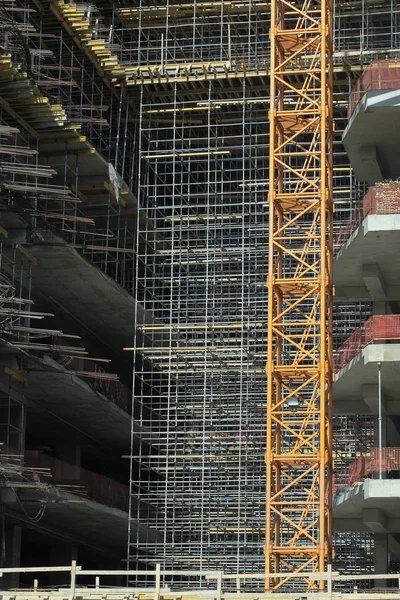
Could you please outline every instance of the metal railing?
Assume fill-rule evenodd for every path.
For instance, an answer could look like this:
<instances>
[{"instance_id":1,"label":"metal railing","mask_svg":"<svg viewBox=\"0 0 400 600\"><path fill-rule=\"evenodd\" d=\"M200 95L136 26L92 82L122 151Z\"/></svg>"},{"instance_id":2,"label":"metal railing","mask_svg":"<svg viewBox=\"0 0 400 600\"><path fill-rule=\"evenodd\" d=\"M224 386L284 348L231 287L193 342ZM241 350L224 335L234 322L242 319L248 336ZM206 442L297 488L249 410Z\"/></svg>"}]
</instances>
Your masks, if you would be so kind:
<instances>
[{"instance_id":1,"label":"metal railing","mask_svg":"<svg viewBox=\"0 0 400 600\"><path fill-rule=\"evenodd\" d=\"M357 204L353 209L348 220L335 236L334 241L334 254L336 256L342 247L354 232L368 215L377 215L400 214L400 183L394 182L379 183L369 188L361 203Z\"/></svg>"},{"instance_id":2,"label":"metal railing","mask_svg":"<svg viewBox=\"0 0 400 600\"><path fill-rule=\"evenodd\" d=\"M226 574L221 571L181 571L169 570L163 571L158 563L155 570L85 570L74 561L68 566L0 568L0 577L9 574L36 574L57 573L70 573L70 587L46 592L46 596L48 600L52 597L63 598L100 598L104 600L111 596L114 600L127 597L127 591L130 597L140 594L141 598L158 600L166 594L171 598L177 599L189 596L193 598L210 598L220 600L225 596L243 598L274 598L278 597L311 598L354 597L358 600L365 598L374 599L386 598L388 591L400 594L400 574L381 574L343 575L333 571L329 564L326 572L304 573L260 573ZM307 593L303 591L277 593L272 591L263 593L258 592L242 594L242 583L249 579L264 580L270 578L291 580L305 577L314 582L326 581L326 590ZM391 588L384 590L361 592L353 588L348 591L333 592L334 582L343 582L372 581L386 582L393 580L398 582L398 588ZM101 580L110 576L132 577L145 577L153 581L153 585L147 585L143 587L122 586L118 587L108 587L101 584ZM199 587L197 592L193 589L181 589L165 584L166 579L175 577L196 579L204 583L204 587ZM2 592L2 600L19 597L38 598L40 594L39 581L36 577L30 590L25 588L17 594L13 590L9 594ZM78 577L93 577L93 586L78 587ZM235 587L226 585L230 581L234 583ZM210 588L209 582L214 583Z\"/></svg>"},{"instance_id":3,"label":"metal railing","mask_svg":"<svg viewBox=\"0 0 400 600\"><path fill-rule=\"evenodd\" d=\"M376 315L371 317L342 344L334 354L334 370L336 374L343 368L354 358L355 358L360 351L371 343L377 341L396 340L400 340L400 315Z\"/></svg>"},{"instance_id":4,"label":"metal railing","mask_svg":"<svg viewBox=\"0 0 400 600\"><path fill-rule=\"evenodd\" d=\"M334 477L334 491L353 486L368 479L380 477L384 474L392 478L400 472L400 448L396 447L376 447L369 450L369 451L361 455L353 462L349 466L346 472L336 473Z\"/></svg>"},{"instance_id":5,"label":"metal railing","mask_svg":"<svg viewBox=\"0 0 400 600\"><path fill-rule=\"evenodd\" d=\"M364 71L352 91L349 98L348 117L350 119L354 112L358 104L366 92L373 90L393 89L400 88L400 61L392 59L390 60L384 60L371 63Z\"/></svg>"}]
</instances>

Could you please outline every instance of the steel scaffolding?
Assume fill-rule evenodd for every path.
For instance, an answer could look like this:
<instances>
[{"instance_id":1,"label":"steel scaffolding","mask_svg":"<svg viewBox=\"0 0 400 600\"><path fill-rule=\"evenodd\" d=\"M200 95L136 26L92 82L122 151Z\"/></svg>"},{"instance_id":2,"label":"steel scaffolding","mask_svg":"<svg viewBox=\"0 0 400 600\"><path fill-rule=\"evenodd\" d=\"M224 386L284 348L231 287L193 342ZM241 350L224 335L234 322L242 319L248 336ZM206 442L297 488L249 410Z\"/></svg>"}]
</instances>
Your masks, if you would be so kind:
<instances>
[{"instance_id":1,"label":"steel scaffolding","mask_svg":"<svg viewBox=\"0 0 400 600\"><path fill-rule=\"evenodd\" d=\"M132 453L132 461L140 461L142 469L132 475L132 489L140 488L143 499L159 507L159 513L145 523L149 531L147 543L140 544L134 525L135 510L131 511L132 523L128 553L128 564L160 562L163 569L223 569L232 573L261 571L264 565L266 483L264 471L265 431L266 290L268 226L267 220L269 107L269 9L262 2L214 3L159 4L142 1L132 7L120 9L112 36L121 43L118 56L128 87L140 90L139 125L138 221L135 295L137 306L134 357L135 396L152 409L151 415L142 413L140 420L146 429L139 450ZM334 232L347 222L355 201L365 192L357 186L340 141L347 119L348 90L364 62L392 48L390 14L361 1L361 5L335 4L336 41L340 50L334 55L334 158L333 173L335 210ZM371 313L368 303L349 304L334 308L337 331L336 348ZM355 30L359 11L369 11L368 28ZM350 548L353 534L340 534L340 546ZM248 588L261 588L261 581L247 581ZM360 534L360 548L369 546ZM360 54L361 37L366 51Z\"/></svg>"},{"instance_id":2,"label":"steel scaffolding","mask_svg":"<svg viewBox=\"0 0 400 600\"><path fill-rule=\"evenodd\" d=\"M70 30L57 12L60 2L38 2L34 7L29 0L8 0L2 4L0 15L2 26L0 37L3 51L0 64L0 83L1 107L5 121L16 122L21 132L26 133L31 152L43 169L47 167L55 185L36 200L36 209L40 211L36 216L35 226L39 235L34 240L49 241L54 234L62 237L130 292L133 288L135 213L135 199L131 189L136 187L137 135L133 105L123 88L111 90L109 83L100 77L96 66L80 47L75 44Z\"/></svg>"},{"instance_id":3,"label":"steel scaffolding","mask_svg":"<svg viewBox=\"0 0 400 600\"><path fill-rule=\"evenodd\" d=\"M110 363L111 359L100 356L95 361L82 346L78 335L67 334L43 320L54 315L36 308L35 301L44 302L38 285L33 293L38 260L34 253L47 247L49 253L39 268L49 259L51 244L65 246L72 254L78 251L132 294L135 217L135 198L130 188L135 187L136 135L135 125L128 128L132 105L126 101L124 90L111 91L83 51L75 46L73 40L52 12L49 2L33 2L29 0L5 0L0 6L0 345L2 349L2 398L0 404L0 450L23 457L25 442L24 404L31 370L49 369L82 377L94 388L129 412L131 405L131 391L118 382L118 376L103 369L99 364ZM54 307L57 302L49 299Z\"/></svg>"},{"instance_id":4,"label":"steel scaffolding","mask_svg":"<svg viewBox=\"0 0 400 600\"><path fill-rule=\"evenodd\" d=\"M231 573L263 571L265 534L265 385L268 221L267 212L269 133L270 4L263 0L171 2L148 0L112 3L108 0L78 3L55 0L3 0L0 15L0 88L2 124L20 129L18 136L1 142L14 148L11 159L3 156L1 198L3 209L28 223L28 244L46 243L60 237L117 282L137 299L132 430L139 423L144 433L132 452L129 565L162 563L165 568L222 569ZM340 230L365 190L356 184L341 143L341 133L347 123L348 91L366 62L399 53L399 0L381 4L367 0L335 3L334 108L334 231ZM368 304L336 307L336 347L368 317ZM137 527L138 508L134 499L137 494L158 509L141 520L141 537ZM14 343L27 341L25 315L12 321ZM46 334L29 331L29 343L54 341ZM11 252L3 234L2 275ZM14 247L15 258L29 271L29 258ZM111 379L99 370L95 378L105 389ZM342 535L341 545L350 548L352 538ZM247 587L261 587L259 580L246 582ZM19 296L18 285L11 277L15 297Z\"/></svg>"},{"instance_id":5,"label":"steel scaffolding","mask_svg":"<svg viewBox=\"0 0 400 600\"><path fill-rule=\"evenodd\" d=\"M159 540L139 549L147 551L149 561L162 559L164 567L213 568L224 565L234 571L251 572L261 568L262 558L264 479L261 475L265 434L263 387L264 383L265 339L262 323L266 292L262 274L266 268L265 207L267 121L264 97L243 79L240 97L226 100L218 87L209 83L196 101L178 101L176 85L172 104L141 101L141 128L142 184L139 190L140 212L157 230L156 242L139 248L138 259L137 297L147 321L137 326L136 352L142 359L142 368L136 372L137 392L158 414L159 422L143 422L149 427L148 440L157 450L157 454L137 457L142 461L143 471L137 483L147 501L161 505L163 516L148 525L159 532ZM141 229L138 236L147 239L147 229ZM131 538L131 553L135 551L136 541ZM172 113L167 124L165 117L170 108ZM226 546L227 537L237 541Z\"/></svg>"}]
</instances>

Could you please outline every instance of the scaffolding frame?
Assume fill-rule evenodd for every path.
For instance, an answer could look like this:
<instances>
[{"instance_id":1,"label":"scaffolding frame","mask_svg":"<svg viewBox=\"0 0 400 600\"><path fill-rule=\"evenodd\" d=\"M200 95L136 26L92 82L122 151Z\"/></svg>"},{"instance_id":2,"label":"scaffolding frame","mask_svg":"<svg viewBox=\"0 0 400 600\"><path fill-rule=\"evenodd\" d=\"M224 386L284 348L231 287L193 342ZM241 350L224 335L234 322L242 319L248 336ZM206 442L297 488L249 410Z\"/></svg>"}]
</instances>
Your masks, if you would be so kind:
<instances>
[{"instance_id":1,"label":"scaffolding frame","mask_svg":"<svg viewBox=\"0 0 400 600\"><path fill-rule=\"evenodd\" d=\"M268 187L268 127L270 51L265 46L258 65L232 59L241 49L235 48L236 28L245 28L244 8L240 15L215 16L222 3L213 3L208 14L200 3L151 3L143 0L116 15L112 36L116 47L123 43L124 51L118 56L127 68L126 89L140 89L138 219L135 297L137 301L137 328L134 346L134 377L136 396L152 409L139 420L146 429L139 450L132 451L132 462L139 461L143 468L138 473L132 466L132 489L141 489L143 497L160 508L159 518L147 520L148 541L140 544L134 525L136 511L131 511L130 543L128 547L128 563L162 564L164 568L212 569L221 567L233 573L262 571L266 482L263 473L265 427L259 423L265 411L266 310L267 238L269 229L265 198ZM363 62L387 52L390 41L390 22L370 6L366 50L360 55L360 30L356 32L351 15L357 7L341 4L335 8L336 37L341 49L334 57L334 171L335 231L347 220L355 199L361 194L341 144L341 135L347 123L347 94ZM348 303L334 309L337 325L336 348L370 313L369 303ZM231 17L231 63L226 42L220 54L210 54L209 37L220 41ZM261 2L246 3L246 8L264 19L264 35L270 23L268 7L261 7ZM248 580L245 589L260 590L261 582ZM351 535L341 534L340 544L350 546ZM185 47L194 34L196 42L186 54ZM298 227L310 227L307 218L302 218ZM345 35L345 22L353 28L350 36ZM369 546L360 533L360 547Z\"/></svg>"},{"instance_id":2,"label":"scaffolding frame","mask_svg":"<svg viewBox=\"0 0 400 600\"><path fill-rule=\"evenodd\" d=\"M9 103L2 105L4 119L25 131L31 151L37 152L30 162L40 169L52 162L56 181L70 200L42 200L32 192L27 203L41 214L29 220L36 238L62 237L135 296L137 301L132 431L138 422L144 429L140 441L131 451L131 490L160 507L156 518L142 519L149 538L140 545L135 522L138 515L133 501L130 512L129 562L155 564L168 551L165 567L221 568L233 573L263 571L265 492L263 461L265 428L266 290L268 224L265 197L268 186L268 122L270 51L267 36L270 23L270 5L262 0L171 2L136 0L127 6L103 0L81 3L41 0L5 0L1 5L12 13L0 66L0 95ZM399 0L380 6L370 0L335 3L335 130L334 137L335 229L340 229L360 192L340 142L346 123L347 92L367 61L399 53ZM122 188L118 198L108 176L91 187L83 172L85 158L93 155L112 164ZM337 307L337 346L352 329L360 325L370 306L362 303ZM17 28L30 46L31 64L17 41ZM9 206L18 209L14 191L9 191ZM125 191L138 191L139 207ZM258 589L262 581L246 581L247 588ZM99 372L99 385L110 388Z\"/></svg>"}]
</instances>

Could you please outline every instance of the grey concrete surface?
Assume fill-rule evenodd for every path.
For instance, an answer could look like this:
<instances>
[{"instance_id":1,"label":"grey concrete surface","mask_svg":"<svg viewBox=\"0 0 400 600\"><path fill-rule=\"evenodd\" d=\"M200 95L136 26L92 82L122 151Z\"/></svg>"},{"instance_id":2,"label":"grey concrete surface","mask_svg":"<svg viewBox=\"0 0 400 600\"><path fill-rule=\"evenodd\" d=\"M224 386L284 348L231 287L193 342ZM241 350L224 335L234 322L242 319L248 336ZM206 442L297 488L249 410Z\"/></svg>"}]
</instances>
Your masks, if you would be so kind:
<instances>
[{"instance_id":1,"label":"grey concrete surface","mask_svg":"<svg viewBox=\"0 0 400 600\"><path fill-rule=\"evenodd\" d=\"M112 209L121 209L123 217L127 219L127 226L131 233L136 232L137 210L137 199L135 194L119 173L115 173L120 190L125 190L120 196L120 201L105 188L101 189L103 182L110 183L109 172L109 162L95 148L88 139L82 142L72 140L60 140L51 135L42 135L39 145L39 150L41 163L47 164L59 173L52 178L52 183L69 186L75 185L78 177L78 186L84 186L82 192L85 197L85 201L90 207L90 213L95 219L98 227L107 214L107 207L110 202ZM147 241L156 238L160 239L153 224L142 211L140 218L142 231L147 230Z\"/></svg>"},{"instance_id":2,"label":"grey concrete surface","mask_svg":"<svg viewBox=\"0 0 400 600\"><path fill-rule=\"evenodd\" d=\"M41 162L46 163L57 171L58 175L53 176L53 180L58 183L58 178L65 184L65 176L67 185L75 184L77 176L79 182L94 185L109 181L109 163L94 147L88 139L82 142L72 140L66 141L57 140L54 136L46 140L46 136L42 136L39 145L39 151ZM129 207L136 210L137 202L135 195L120 175L115 173L120 189L126 190L122 197ZM89 203L106 205L109 201L108 191L104 190L104 192L96 194L90 193L86 195ZM116 197L111 196L111 201L117 203Z\"/></svg>"},{"instance_id":3,"label":"grey concrete surface","mask_svg":"<svg viewBox=\"0 0 400 600\"><path fill-rule=\"evenodd\" d=\"M400 156L398 152L398 140L400 136L400 90L373 90L367 92L359 103L343 134L343 143L358 180L367 182L371 185L385 178L397 178L400 174Z\"/></svg>"},{"instance_id":4,"label":"grey concrete surface","mask_svg":"<svg viewBox=\"0 0 400 600\"><path fill-rule=\"evenodd\" d=\"M335 374L333 388L333 406L335 414L371 414L371 407L368 397L374 389L377 395L377 386L378 362L382 362L382 393L385 405L385 414L400 414L400 397L399 393L400 385L400 343L387 344L383 343L377 343L369 345L360 351L345 367Z\"/></svg>"},{"instance_id":5,"label":"grey concrete surface","mask_svg":"<svg viewBox=\"0 0 400 600\"><path fill-rule=\"evenodd\" d=\"M400 532L400 479L386 479L380 480L372 479L335 493L333 500L333 522L335 531L371 531L375 533Z\"/></svg>"},{"instance_id":6,"label":"grey concrete surface","mask_svg":"<svg viewBox=\"0 0 400 600\"><path fill-rule=\"evenodd\" d=\"M99 544L111 553L120 553L122 558L126 550L128 523L128 512L99 503L83 495L75 494L54 486L50 486L44 490L22 490L20 497L26 513L22 508L20 503L11 496L5 498L5 510L13 514L25 517L27 513L33 517L43 505L44 511L41 520L42 525L47 526L51 529L77 537L84 542ZM134 519L130 522L133 534L138 534L140 541L160 541L157 531L146 528Z\"/></svg>"},{"instance_id":7,"label":"grey concrete surface","mask_svg":"<svg viewBox=\"0 0 400 600\"><path fill-rule=\"evenodd\" d=\"M133 339L135 308L135 303L133 297L112 279L78 253L75 249L60 238L54 237L51 242L29 246L29 251L38 260L32 272L33 287L46 297L55 300L60 308L75 316L116 352L121 352L123 347L132 345ZM146 318L143 312L138 306L139 320Z\"/></svg>"},{"instance_id":8,"label":"grey concrete surface","mask_svg":"<svg viewBox=\"0 0 400 600\"><path fill-rule=\"evenodd\" d=\"M130 449L130 432L131 418L129 414L78 376L69 374L65 369L49 357L45 357L41 369L38 364L33 368L26 371L22 370L21 374L27 378L27 395L31 399L68 422L74 424L104 445L108 445L123 453ZM135 424L135 430L139 433L140 427Z\"/></svg>"},{"instance_id":9,"label":"grey concrete surface","mask_svg":"<svg viewBox=\"0 0 400 600\"><path fill-rule=\"evenodd\" d=\"M105 395L96 390L80 377L69 373L60 365L48 356L27 363L27 368L19 371L17 364L6 360L8 357L0 355L0 393L9 394L29 409L29 420L31 427L36 427L47 443L56 443L57 433L54 428L71 428L80 444L91 452L111 450L113 454L119 455L130 451L131 416ZM8 378L3 371L4 366L10 366L26 378L26 384L21 384ZM132 424L134 449L138 447L140 436L147 431L134 420Z\"/></svg>"},{"instance_id":10,"label":"grey concrete surface","mask_svg":"<svg viewBox=\"0 0 400 600\"><path fill-rule=\"evenodd\" d=\"M382 300L385 298L377 295L380 291L388 300L400 300L399 266L400 248L400 214L392 214L388 215L368 215L347 241L338 253L334 263L335 301ZM366 266L376 266L381 275L382 291L373 283L378 283L379 278L366 273Z\"/></svg>"}]
</instances>

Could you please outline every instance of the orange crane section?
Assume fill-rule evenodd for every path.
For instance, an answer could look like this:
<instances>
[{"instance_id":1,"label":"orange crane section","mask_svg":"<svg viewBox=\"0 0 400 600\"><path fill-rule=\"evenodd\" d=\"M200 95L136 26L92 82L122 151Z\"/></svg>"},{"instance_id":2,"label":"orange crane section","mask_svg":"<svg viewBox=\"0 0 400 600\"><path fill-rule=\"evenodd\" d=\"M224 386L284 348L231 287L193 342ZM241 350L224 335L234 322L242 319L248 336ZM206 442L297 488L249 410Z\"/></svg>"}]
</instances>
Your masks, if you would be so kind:
<instances>
[{"instance_id":1,"label":"orange crane section","mask_svg":"<svg viewBox=\"0 0 400 600\"><path fill-rule=\"evenodd\" d=\"M265 550L267 590L275 589L324 587L324 582L316 582L309 575L314 572L324 572L331 561L331 500L332 442L331 438L332 386L332 148L333 126L332 103L332 0L271 0L271 75L270 143L268 317L267 379L266 494L266 539Z\"/></svg>"}]
</instances>

